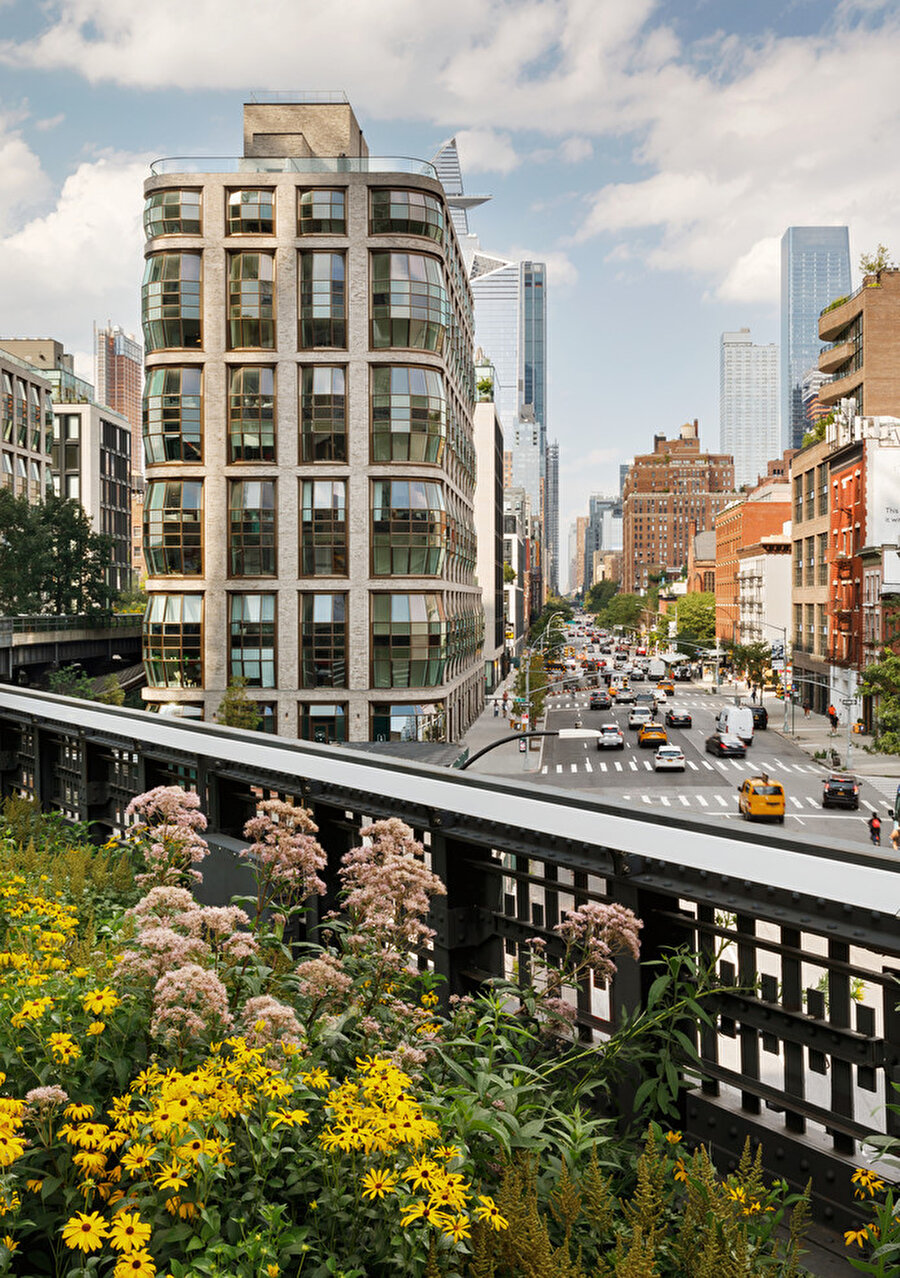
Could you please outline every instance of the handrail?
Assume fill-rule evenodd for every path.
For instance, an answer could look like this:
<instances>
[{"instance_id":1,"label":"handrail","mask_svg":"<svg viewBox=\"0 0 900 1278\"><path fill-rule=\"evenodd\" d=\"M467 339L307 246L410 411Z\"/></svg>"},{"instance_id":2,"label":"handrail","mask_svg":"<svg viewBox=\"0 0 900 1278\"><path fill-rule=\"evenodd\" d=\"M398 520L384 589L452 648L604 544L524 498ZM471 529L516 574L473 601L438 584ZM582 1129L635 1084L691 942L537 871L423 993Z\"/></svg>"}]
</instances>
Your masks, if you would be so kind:
<instances>
[{"instance_id":1,"label":"handrail","mask_svg":"<svg viewBox=\"0 0 900 1278\"><path fill-rule=\"evenodd\" d=\"M43 633L73 630L117 629L139 627L142 623L142 613L98 613L90 614L47 615L42 614L0 618L0 627L7 631L11 629L14 634Z\"/></svg>"}]
</instances>

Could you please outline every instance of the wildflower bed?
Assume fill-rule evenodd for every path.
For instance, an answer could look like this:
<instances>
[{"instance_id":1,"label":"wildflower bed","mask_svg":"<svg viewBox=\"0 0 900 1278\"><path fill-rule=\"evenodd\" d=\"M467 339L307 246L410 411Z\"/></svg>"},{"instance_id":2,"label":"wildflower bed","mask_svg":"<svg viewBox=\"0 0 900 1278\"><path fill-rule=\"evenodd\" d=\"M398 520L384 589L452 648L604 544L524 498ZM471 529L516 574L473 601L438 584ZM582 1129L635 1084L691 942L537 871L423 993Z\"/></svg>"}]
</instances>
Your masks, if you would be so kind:
<instances>
[{"instance_id":1,"label":"wildflower bed","mask_svg":"<svg viewBox=\"0 0 900 1278\"><path fill-rule=\"evenodd\" d=\"M433 976L411 961L429 945L428 904L444 891L407 826L377 821L343 860L341 908L312 943L286 945L286 928L322 885L325 856L309 813L283 801L266 801L246 827L255 894L224 907L201 906L191 893L207 851L197 796L169 786L136 799L128 836L99 850L17 801L6 806L0 858L0 1273L191 1278L208 1275L380 1278L409 1275L529 1278L802 1273L800 1237L806 1202L763 1182L758 1155L725 1179L672 1129L680 1081L672 1053L687 1017L703 1017L704 977L690 956L672 955L661 968L646 1008L601 1047L578 1043L568 1008L581 981L612 979L618 954L638 958L640 922L623 908L585 905L561 922L552 956L535 947L528 986L499 985L446 1006ZM635 1069L645 1078L630 1112L599 1118Z\"/></svg>"}]
</instances>

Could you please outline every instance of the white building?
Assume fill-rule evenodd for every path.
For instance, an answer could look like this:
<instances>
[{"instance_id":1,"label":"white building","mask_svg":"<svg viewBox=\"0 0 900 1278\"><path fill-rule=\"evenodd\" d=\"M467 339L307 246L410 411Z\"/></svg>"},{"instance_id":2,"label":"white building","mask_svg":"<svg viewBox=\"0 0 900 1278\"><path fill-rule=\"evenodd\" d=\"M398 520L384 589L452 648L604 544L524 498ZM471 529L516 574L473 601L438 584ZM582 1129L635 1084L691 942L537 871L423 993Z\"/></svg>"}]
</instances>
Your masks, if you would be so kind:
<instances>
[{"instance_id":1,"label":"white building","mask_svg":"<svg viewBox=\"0 0 900 1278\"><path fill-rule=\"evenodd\" d=\"M759 542L738 551L738 571L739 633L744 644L777 642L782 631L789 641L791 612L791 523L787 522L780 533L761 536Z\"/></svg>"},{"instance_id":2,"label":"white building","mask_svg":"<svg viewBox=\"0 0 900 1278\"><path fill-rule=\"evenodd\" d=\"M720 451L734 457L736 488L755 484L759 476L766 474L766 463L781 453L779 418L779 369L777 344L753 345L748 327L722 334L720 352Z\"/></svg>"}]
</instances>

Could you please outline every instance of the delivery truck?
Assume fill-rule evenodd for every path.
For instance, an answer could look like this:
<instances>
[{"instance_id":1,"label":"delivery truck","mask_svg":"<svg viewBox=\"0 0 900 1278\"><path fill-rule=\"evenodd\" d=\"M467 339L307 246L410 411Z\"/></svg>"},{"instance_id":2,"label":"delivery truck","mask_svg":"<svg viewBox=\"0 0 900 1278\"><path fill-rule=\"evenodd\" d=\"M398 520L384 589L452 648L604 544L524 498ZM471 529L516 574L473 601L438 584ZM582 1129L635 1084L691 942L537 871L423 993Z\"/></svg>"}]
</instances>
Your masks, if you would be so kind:
<instances>
[{"instance_id":1,"label":"delivery truck","mask_svg":"<svg viewBox=\"0 0 900 1278\"><path fill-rule=\"evenodd\" d=\"M717 733L738 736L747 746L752 743L754 733L753 714L751 707L729 705L723 708L719 713L716 720Z\"/></svg>"}]
</instances>

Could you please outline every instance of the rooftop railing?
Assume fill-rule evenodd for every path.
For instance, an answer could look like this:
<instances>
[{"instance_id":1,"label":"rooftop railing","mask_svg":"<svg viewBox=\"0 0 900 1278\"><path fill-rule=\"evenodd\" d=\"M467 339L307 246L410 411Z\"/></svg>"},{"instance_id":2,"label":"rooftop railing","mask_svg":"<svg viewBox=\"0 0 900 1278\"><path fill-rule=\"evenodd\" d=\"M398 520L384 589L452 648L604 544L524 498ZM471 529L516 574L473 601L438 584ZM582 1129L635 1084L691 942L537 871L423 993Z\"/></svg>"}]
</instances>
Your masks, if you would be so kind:
<instances>
[{"instance_id":1,"label":"rooftop railing","mask_svg":"<svg viewBox=\"0 0 900 1278\"><path fill-rule=\"evenodd\" d=\"M39 615L8 617L0 617L0 628L11 630L15 634L42 633L92 629L115 629L141 627L143 616L139 613L97 613L95 614L59 615Z\"/></svg>"},{"instance_id":2,"label":"rooftop railing","mask_svg":"<svg viewBox=\"0 0 900 1278\"><path fill-rule=\"evenodd\" d=\"M859 1224L850 1176L863 1163L862 1142L873 1132L900 1138L900 1116L885 1106L900 1078L900 918L900 864L891 852L817 836L795 838L731 824L726 813L704 820L636 806L637 793L608 804L590 795L433 767L335 746L317 745L4 687L0 702L0 793L29 795L74 820L88 820L98 842L122 827L130 798L157 785L180 784L200 793L212 854L204 864L204 899L214 904L241 890L242 829L261 792L289 797L310 807L331 868L324 910L340 887L334 872L364 823L397 817L412 826L448 890L432 909L433 944L419 959L442 977L444 994L463 994L481 982L527 970L531 942L559 943L554 928L566 911L591 901L625 904L643 920L641 966L623 958L610 986L580 988L574 1009L581 1036L601 1041L622 1016L647 999L656 971L648 965L678 944L709 960L721 985L709 1025L686 1026L699 1054L701 1083L687 1092L679 1122L687 1137L706 1144L719 1166L737 1165L746 1138L762 1144L764 1169L801 1189L811 1177L815 1218L835 1229Z\"/></svg>"},{"instance_id":3,"label":"rooftop railing","mask_svg":"<svg viewBox=\"0 0 900 1278\"><path fill-rule=\"evenodd\" d=\"M208 173L307 173L339 174L348 173L401 173L437 179L436 169L430 162L410 157L350 156L316 157L166 157L153 161L150 166L151 176Z\"/></svg>"}]
</instances>

